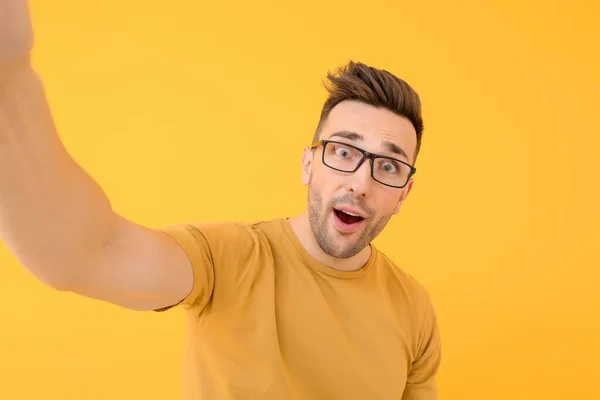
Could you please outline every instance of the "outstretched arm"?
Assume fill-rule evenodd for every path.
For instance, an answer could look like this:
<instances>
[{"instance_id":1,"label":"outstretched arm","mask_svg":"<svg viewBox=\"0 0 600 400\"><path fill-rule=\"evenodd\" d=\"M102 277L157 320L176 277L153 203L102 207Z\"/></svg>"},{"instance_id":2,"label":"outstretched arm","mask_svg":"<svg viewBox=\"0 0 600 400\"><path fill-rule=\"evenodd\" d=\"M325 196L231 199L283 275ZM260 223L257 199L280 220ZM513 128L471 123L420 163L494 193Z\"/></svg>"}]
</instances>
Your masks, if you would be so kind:
<instances>
[{"instance_id":1,"label":"outstretched arm","mask_svg":"<svg viewBox=\"0 0 600 400\"><path fill-rule=\"evenodd\" d=\"M33 39L27 1L23 0L0 0L0 239L23 266L41 281L52 287L111 302L131 309L153 309L177 303L189 293L192 287L193 275L190 262L182 249L164 233L137 225L116 214L103 190L71 157L59 139L45 94L42 81L29 62Z\"/></svg>"}]
</instances>

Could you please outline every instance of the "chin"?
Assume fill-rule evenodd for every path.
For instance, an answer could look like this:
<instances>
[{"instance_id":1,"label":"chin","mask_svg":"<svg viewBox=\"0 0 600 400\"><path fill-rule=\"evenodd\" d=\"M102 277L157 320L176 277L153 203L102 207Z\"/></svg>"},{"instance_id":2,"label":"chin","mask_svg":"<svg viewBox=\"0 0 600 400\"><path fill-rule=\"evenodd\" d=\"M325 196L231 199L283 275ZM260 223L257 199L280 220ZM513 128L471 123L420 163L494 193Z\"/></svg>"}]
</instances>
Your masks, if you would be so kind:
<instances>
[{"instance_id":1,"label":"chin","mask_svg":"<svg viewBox=\"0 0 600 400\"><path fill-rule=\"evenodd\" d=\"M335 229L330 229L327 235L325 236L316 237L318 244L325 253L332 257L340 259L346 259L354 257L367 247L369 243L369 241L365 234L356 236L354 235L342 234Z\"/></svg>"}]
</instances>

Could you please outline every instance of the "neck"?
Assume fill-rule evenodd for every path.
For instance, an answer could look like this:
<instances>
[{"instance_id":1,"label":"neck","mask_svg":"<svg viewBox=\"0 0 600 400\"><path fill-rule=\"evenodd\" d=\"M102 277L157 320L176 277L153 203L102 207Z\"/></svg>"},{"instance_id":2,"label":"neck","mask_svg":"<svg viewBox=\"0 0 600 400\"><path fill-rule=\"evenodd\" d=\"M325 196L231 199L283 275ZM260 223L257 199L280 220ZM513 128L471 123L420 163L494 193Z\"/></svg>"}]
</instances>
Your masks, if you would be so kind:
<instances>
[{"instance_id":1,"label":"neck","mask_svg":"<svg viewBox=\"0 0 600 400\"><path fill-rule=\"evenodd\" d=\"M365 266L369 259L371 254L371 246L367 246L357 254L350 258L342 259L331 256L323 251L317 242L311 229L307 210L304 210L302 213L289 219L290 226L307 252L317 261L331 268L341 271L355 271L360 269Z\"/></svg>"}]
</instances>

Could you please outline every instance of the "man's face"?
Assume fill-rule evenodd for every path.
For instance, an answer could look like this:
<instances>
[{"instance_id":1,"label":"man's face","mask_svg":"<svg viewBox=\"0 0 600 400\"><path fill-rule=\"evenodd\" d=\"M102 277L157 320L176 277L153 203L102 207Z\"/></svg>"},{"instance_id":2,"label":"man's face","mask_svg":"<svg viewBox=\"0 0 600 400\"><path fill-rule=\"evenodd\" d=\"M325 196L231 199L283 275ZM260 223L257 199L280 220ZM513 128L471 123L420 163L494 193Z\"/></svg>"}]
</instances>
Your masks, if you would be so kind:
<instances>
[{"instance_id":1,"label":"man's face","mask_svg":"<svg viewBox=\"0 0 600 400\"><path fill-rule=\"evenodd\" d=\"M310 225L316 240L323 251L331 256L338 258L350 258L365 248L383 229L393 215L397 213L412 187L413 182L412 177L406 186L402 188L387 187L371 178L371 160L366 159L355 172L341 172L330 168L322 163L323 145L313 150L305 149L303 160L303 183L308 185L308 213ZM328 139L350 144L375 154L392 157L413 164L416 146L416 132L409 120L382 108L377 108L354 101L347 101L339 104L332 110L321 131L320 139ZM342 214L342 210L360 215L362 219ZM343 150L338 150L342 156L347 157ZM397 154L398 149L404 154Z\"/></svg>"}]
</instances>

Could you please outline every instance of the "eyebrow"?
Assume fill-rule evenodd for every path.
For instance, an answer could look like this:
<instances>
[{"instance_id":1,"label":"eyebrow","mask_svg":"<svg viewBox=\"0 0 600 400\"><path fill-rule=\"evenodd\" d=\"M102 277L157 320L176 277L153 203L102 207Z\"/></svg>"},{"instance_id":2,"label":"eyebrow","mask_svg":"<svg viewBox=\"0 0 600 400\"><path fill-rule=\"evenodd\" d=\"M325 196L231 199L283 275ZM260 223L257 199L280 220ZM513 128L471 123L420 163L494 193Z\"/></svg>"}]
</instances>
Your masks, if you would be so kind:
<instances>
[{"instance_id":1,"label":"eyebrow","mask_svg":"<svg viewBox=\"0 0 600 400\"><path fill-rule=\"evenodd\" d=\"M364 137L356 132L346 131L339 131L334 133L329 137L339 137L347 139L353 141L363 141ZM383 145L386 150L392 153L402 156L407 160L409 159L407 153L400 147L394 143L390 141L384 141Z\"/></svg>"}]
</instances>

